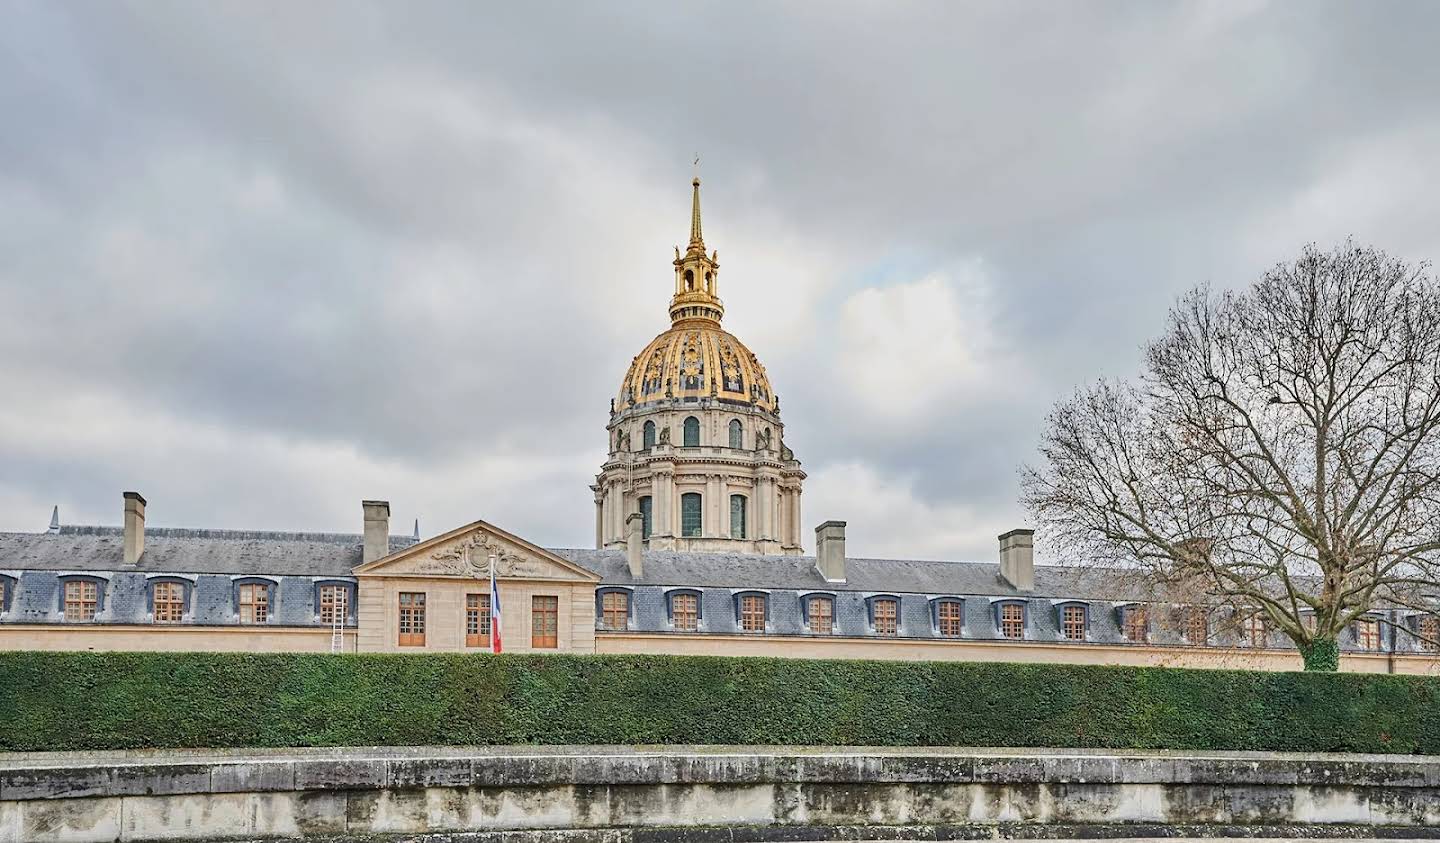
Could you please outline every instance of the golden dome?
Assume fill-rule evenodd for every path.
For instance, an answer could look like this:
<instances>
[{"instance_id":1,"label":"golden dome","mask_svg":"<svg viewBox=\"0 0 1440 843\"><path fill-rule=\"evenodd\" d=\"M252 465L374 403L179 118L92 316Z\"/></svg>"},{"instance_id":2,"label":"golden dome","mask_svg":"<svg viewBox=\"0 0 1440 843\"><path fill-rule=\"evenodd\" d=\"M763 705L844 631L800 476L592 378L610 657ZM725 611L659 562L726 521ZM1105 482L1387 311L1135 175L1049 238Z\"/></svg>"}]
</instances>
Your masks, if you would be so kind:
<instances>
[{"instance_id":1,"label":"golden dome","mask_svg":"<svg viewBox=\"0 0 1440 843\"><path fill-rule=\"evenodd\" d=\"M674 259L675 287L669 309L672 327L652 340L630 365L616 401L616 410L676 398L714 398L750 404L775 413L776 401L763 366L745 345L719 326L725 310L718 296L718 253L707 254L701 228L699 177L692 180L692 209L689 244L683 256L677 246Z\"/></svg>"},{"instance_id":2,"label":"golden dome","mask_svg":"<svg viewBox=\"0 0 1440 843\"><path fill-rule=\"evenodd\" d=\"M754 405L770 412L775 412L775 398L763 365L739 339L715 325L706 322L690 321L677 324L652 340L632 362L623 380L617 400L617 410L673 398L715 398Z\"/></svg>"}]
</instances>

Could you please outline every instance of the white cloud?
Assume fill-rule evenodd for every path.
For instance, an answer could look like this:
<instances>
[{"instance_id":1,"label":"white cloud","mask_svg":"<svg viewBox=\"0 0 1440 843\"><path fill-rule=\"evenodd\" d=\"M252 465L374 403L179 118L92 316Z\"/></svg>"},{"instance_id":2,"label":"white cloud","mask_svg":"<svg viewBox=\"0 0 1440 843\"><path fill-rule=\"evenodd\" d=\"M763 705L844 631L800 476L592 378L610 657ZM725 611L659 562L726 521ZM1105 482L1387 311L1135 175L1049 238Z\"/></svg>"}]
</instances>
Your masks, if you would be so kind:
<instances>
[{"instance_id":1,"label":"white cloud","mask_svg":"<svg viewBox=\"0 0 1440 843\"><path fill-rule=\"evenodd\" d=\"M827 520L846 520L846 554L859 557L995 561L999 550L995 537L1006 529L1021 526L1017 512L1007 506L993 510L965 502L965 490L956 490L956 496L940 501L926 499L906 476L883 472L858 460L831 464L813 472L807 481L803 507L807 521L817 524ZM806 536L807 550L813 551L811 536Z\"/></svg>"},{"instance_id":2,"label":"white cloud","mask_svg":"<svg viewBox=\"0 0 1440 843\"><path fill-rule=\"evenodd\" d=\"M994 317L983 267L975 260L950 273L926 277L917 281L861 289L847 298L841 307L837 354L840 364L837 377L850 392L855 406L877 419L893 422L912 422L954 397L959 390L983 388L988 381L996 342L990 331Z\"/></svg>"}]
</instances>

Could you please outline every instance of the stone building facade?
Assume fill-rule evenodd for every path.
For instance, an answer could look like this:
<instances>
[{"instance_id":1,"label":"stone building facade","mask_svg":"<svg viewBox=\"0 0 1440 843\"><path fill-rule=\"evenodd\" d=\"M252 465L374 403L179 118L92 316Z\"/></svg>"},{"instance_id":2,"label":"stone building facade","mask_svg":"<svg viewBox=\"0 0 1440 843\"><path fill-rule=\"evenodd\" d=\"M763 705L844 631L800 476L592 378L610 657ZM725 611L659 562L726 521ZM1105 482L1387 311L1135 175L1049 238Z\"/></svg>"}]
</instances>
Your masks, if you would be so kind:
<instances>
[{"instance_id":1,"label":"stone building facade","mask_svg":"<svg viewBox=\"0 0 1440 843\"><path fill-rule=\"evenodd\" d=\"M722 327L718 255L705 249L695 180L689 247L676 253L669 327L632 360L610 411L608 454L595 481L595 548L543 548L486 521L476 521L429 538L391 535L388 502L362 501L362 531L354 535L147 528L145 497L124 493L121 527L61 525L57 514L43 533L0 533L0 649L382 652L487 652L497 629L508 652L655 653L855 658L988 660L1295 669L1302 663L1293 646L1255 615L1204 603L1168 602L1138 590L1122 573L1034 565L1030 530L1003 533L994 562L848 558L844 522L826 521L814 529L814 556L803 553L800 501L805 472L785 442L779 400L759 359ZM1440 669L1440 614L1386 607L1358 620L1342 639L1342 669L1430 674ZM495 618L488 585L494 570L502 612Z\"/></svg>"}]
</instances>

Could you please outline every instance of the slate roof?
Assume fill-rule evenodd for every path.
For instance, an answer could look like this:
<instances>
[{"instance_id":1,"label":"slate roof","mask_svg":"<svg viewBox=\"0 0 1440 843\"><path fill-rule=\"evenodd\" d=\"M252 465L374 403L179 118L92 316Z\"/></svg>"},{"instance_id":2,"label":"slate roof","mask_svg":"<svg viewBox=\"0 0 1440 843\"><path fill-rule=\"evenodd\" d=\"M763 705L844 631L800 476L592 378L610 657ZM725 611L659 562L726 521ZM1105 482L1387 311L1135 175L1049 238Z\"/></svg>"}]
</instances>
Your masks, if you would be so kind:
<instances>
[{"instance_id":1,"label":"slate roof","mask_svg":"<svg viewBox=\"0 0 1440 843\"><path fill-rule=\"evenodd\" d=\"M788 589L929 594L961 594L999 597L1023 595L1000 577L998 563L851 558L846 559L846 582L829 584L817 570L814 556L772 556L741 554L648 551L643 554L643 584ZM1036 566L1036 590L1029 596L1052 596L1079 599L1125 599L1118 591L1120 577L1106 577L1103 572L1048 566ZM629 572L624 550L550 549L555 554L602 575L602 584L632 585L636 582ZM1136 594L1127 599L1143 599Z\"/></svg>"},{"instance_id":2,"label":"slate roof","mask_svg":"<svg viewBox=\"0 0 1440 843\"><path fill-rule=\"evenodd\" d=\"M58 533L0 533L0 570L99 571L137 571L151 573L206 573L234 575L349 577L353 568L362 562L363 536L352 534L271 532L146 527L144 554L135 566L123 565L123 529L118 527L63 526ZM391 553L416 543L411 536L390 536Z\"/></svg>"},{"instance_id":3,"label":"slate roof","mask_svg":"<svg viewBox=\"0 0 1440 843\"><path fill-rule=\"evenodd\" d=\"M628 632L695 634L674 629L669 610L670 595L677 589L691 589L701 598L699 633L738 634L737 593L756 590L767 594L767 634L810 636L803 608L806 595L823 592L833 598L834 636L875 637L868 600L886 594L899 599L898 639L939 639L933 612L936 598L959 599L963 605L964 639L1003 640L996 625L995 601L1017 598L1026 606L1026 640L1069 643L1125 643L1121 622L1123 606L1148 598L1122 571L1036 566L1036 590L1027 594L1015 590L1000 575L997 563L847 558L845 583L829 583L817 571L815 557L648 551L643 556L644 575L640 582L630 575L624 550L557 549L549 551L602 577L599 589L624 588L632 594ZM124 566L121 527L64 526L52 533L0 533L0 577L10 580L0 618L5 623L49 623L62 621L61 578L67 574L92 574L100 584L101 604L96 623L150 623L150 582L157 576L178 576L188 581L185 624L238 624L236 579L255 576L273 580L271 624L319 625L316 583L325 580L355 581L351 570L362 562L363 537L357 534L293 533L147 527L145 553L136 565ZM1089 620L1087 642L1064 642L1058 628L1059 606L1068 601L1086 601ZM1178 624L1163 622L1161 605L1152 614L1150 643L1181 644ZM416 544L411 536L390 536L391 553ZM1217 619L1214 644L1231 644ZM1289 646L1283 636L1271 634L1270 646ZM1414 642L1403 636L1396 649L1414 649ZM1342 640L1342 648L1354 649L1353 633Z\"/></svg>"}]
</instances>

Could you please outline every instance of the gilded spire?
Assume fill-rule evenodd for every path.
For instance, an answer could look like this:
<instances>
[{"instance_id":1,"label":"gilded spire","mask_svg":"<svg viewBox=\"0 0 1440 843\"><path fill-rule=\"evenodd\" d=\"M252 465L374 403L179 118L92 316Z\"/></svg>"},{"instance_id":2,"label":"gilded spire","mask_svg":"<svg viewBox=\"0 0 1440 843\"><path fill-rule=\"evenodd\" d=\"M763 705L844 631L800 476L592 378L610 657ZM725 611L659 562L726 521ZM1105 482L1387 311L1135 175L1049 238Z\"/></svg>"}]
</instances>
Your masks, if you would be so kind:
<instances>
[{"instance_id":1,"label":"gilded spire","mask_svg":"<svg viewBox=\"0 0 1440 843\"><path fill-rule=\"evenodd\" d=\"M704 244L702 235L700 201L700 180L697 175L692 181L692 215L689 248L704 252Z\"/></svg>"},{"instance_id":2,"label":"gilded spire","mask_svg":"<svg viewBox=\"0 0 1440 843\"><path fill-rule=\"evenodd\" d=\"M676 278L675 294L671 301L670 310L672 324L683 322L707 322L718 325L723 314L723 305L718 297L718 257L714 254L707 255L702 235L699 191L700 180L697 174L692 180L692 213L690 237L687 249L682 256L677 246L674 263Z\"/></svg>"}]
</instances>

